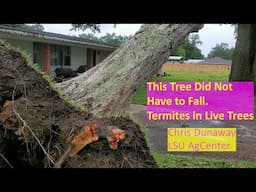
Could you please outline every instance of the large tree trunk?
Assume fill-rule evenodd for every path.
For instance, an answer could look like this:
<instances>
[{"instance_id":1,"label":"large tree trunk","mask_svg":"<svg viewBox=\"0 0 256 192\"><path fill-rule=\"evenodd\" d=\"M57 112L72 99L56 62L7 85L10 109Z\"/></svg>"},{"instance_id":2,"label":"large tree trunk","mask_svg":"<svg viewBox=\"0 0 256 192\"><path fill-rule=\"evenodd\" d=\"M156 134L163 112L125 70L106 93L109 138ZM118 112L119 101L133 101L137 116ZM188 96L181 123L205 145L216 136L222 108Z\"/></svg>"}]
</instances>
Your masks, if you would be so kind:
<instances>
[{"instance_id":1,"label":"large tree trunk","mask_svg":"<svg viewBox=\"0 0 256 192\"><path fill-rule=\"evenodd\" d=\"M254 24L239 24L238 27L238 33L236 45L233 58L231 72L229 77L230 81L254 81L256 77L256 54L256 25Z\"/></svg>"},{"instance_id":2,"label":"large tree trunk","mask_svg":"<svg viewBox=\"0 0 256 192\"><path fill-rule=\"evenodd\" d=\"M140 30L127 42L94 68L79 76L68 81L64 82L59 85L69 97L78 101L86 106L90 112L98 116L107 117L114 115L119 115L124 113L126 108L137 89L153 76L161 67L163 63L167 60L170 50L174 50L187 36L191 32L196 32L204 25L198 24L147 24L142 26Z\"/></svg>"}]
</instances>

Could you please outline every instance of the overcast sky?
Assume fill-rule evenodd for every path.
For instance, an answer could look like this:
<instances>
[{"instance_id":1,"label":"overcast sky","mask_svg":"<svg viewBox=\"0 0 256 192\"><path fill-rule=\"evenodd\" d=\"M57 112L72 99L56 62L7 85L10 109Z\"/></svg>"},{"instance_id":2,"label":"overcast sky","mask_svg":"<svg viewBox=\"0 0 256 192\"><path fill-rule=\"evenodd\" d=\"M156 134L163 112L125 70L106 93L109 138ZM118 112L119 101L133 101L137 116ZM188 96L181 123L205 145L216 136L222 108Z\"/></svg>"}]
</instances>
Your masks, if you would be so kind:
<instances>
[{"instance_id":1,"label":"overcast sky","mask_svg":"<svg viewBox=\"0 0 256 192\"><path fill-rule=\"evenodd\" d=\"M203 54L206 56L217 43L228 43L229 47L235 47L234 28L230 25L209 24L205 24L203 30L202 28L199 32L200 39L203 43L199 48L201 49ZM114 33L122 35L128 35L126 36L133 34L140 28L141 24L117 24L115 28L113 24L102 24L101 27L101 33L95 33L95 35L99 37L105 35L105 33ZM81 31L77 32L73 31L70 31L71 25L72 24L43 24L45 31L64 34L69 35L77 35L84 32ZM91 33L91 31L87 30L89 31L85 31L85 33Z\"/></svg>"}]
</instances>

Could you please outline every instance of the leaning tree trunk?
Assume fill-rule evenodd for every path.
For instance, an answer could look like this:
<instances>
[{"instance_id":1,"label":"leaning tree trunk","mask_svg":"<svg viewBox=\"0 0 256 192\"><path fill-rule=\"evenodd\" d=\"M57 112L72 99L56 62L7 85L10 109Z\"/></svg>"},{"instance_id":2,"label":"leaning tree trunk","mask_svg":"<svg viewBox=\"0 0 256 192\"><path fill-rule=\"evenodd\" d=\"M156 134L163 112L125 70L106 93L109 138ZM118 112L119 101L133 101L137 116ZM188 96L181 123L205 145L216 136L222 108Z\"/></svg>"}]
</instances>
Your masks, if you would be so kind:
<instances>
[{"instance_id":1,"label":"leaning tree trunk","mask_svg":"<svg viewBox=\"0 0 256 192\"><path fill-rule=\"evenodd\" d=\"M98 65L87 72L79 76L68 81L64 82L59 85L69 97L78 101L86 106L90 112L98 116L105 117L123 114L130 100L138 88L155 74L166 60L170 51L175 49L187 36L191 32L195 32L204 26L200 24L147 24L142 26L140 30L128 41Z\"/></svg>"},{"instance_id":2,"label":"leaning tree trunk","mask_svg":"<svg viewBox=\"0 0 256 192\"><path fill-rule=\"evenodd\" d=\"M254 81L256 76L256 45L256 25L254 24L239 24L238 27L238 35L234 54L232 64L231 72L229 77L230 81Z\"/></svg>"}]
</instances>

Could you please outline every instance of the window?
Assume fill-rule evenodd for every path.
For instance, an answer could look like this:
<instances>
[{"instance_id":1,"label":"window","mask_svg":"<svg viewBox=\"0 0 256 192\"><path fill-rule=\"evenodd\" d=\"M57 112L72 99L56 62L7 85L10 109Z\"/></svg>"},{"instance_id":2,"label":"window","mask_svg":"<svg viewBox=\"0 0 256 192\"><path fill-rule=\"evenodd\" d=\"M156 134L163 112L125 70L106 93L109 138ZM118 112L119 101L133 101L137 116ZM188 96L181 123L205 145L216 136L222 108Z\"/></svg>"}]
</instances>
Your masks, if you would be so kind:
<instances>
[{"instance_id":1,"label":"window","mask_svg":"<svg viewBox=\"0 0 256 192\"><path fill-rule=\"evenodd\" d=\"M70 59L71 61L70 54L70 47L66 46L55 45L51 45L51 65L58 66L62 66L60 67L66 66L70 66L71 64Z\"/></svg>"},{"instance_id":2,"label":"window","mask_svg":"<svg viewBox=\"0 0 256 192\"><path fill-rule=\"evenodd\" d=\"M42 61L43 47L42 43L40 43L34 42L33 45L33 63L39 64L40 67L42 67Z\"/></svg>"},{"instance_id":3,"label":"window","mask_svg":"<svg viewBox=\"0 0 256 192\"><path fill-rule=\"evenodd\" d=\"M65 66L70 66L71 65L70 60L71 60L70 57L70 47L63 47L63 62Z\"/></svg>"},{"instance_id":4,"label":"window","mask_svg":"<svg viewBox=\"0 0 256 192\"><path fill-rule=\"evenodd\" d=\"M50 49L51 55L51 65L55 65L55 66L59 65L58 60L59 62L58 57L57 50L57 46L55 45L51 45Z\"/></svg>"}]
</instances>

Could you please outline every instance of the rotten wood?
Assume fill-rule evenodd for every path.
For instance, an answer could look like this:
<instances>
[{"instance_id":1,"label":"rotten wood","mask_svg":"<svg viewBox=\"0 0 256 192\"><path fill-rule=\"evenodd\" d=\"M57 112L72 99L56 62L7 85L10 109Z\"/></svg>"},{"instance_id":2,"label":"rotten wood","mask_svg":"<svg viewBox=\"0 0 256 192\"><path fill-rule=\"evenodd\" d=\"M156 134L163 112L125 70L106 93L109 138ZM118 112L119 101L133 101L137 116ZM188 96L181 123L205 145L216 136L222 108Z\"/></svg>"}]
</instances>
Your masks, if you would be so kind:
<instances>
[{"instance_id":1,"label":"rotten wood","mask_svg":"<svg viewBox=\"0 0 256 192\"><path fill-rule=\"evenodd\" d=\"M122 130L115 126L109 126L105 127L101 125L97 125L96 123L91 123L93 124L85 125L82 130L72 141L72 146L69 152L69 157L73 157L74 156L87 145L91 143L95 142L99 140L99 138L105 138L108 140L109 146L111 149L116 150L118 146L118 142L124 139L125 139L125 131Z\"/></svg>"},{"instance_id":2,"label":"rotten wood","mask_svg":"<svg viewBox=\"0 0 256 192\"><path fill-rule=\"evenodd\" d=\"M14 107L14 101L6 100L4 103L2 108L0 108L0 119L2 123L2 125L5 129L14 131L14 132L18 137L19 135L19 140L23 140L26 141L29 136L29 134L28 130L26 130L24 126L21 126L21 124L17 118L17 115L15 114Z\"/></svg>"},{"instance_id":3,"label":"rotten wood","mask_svg":"<svg viewBox=\"0 0 256 192\"><path fill-rule=\"evenodd\" d=\"M107 129L111 131L109 132L111 132L113 133L108 136L107 137L108 143L109 141L109 147L114 150L116 150L118 146L118 142L121 140L125 139L125 131L122 130L114 126L108 126Z\"/></svg>"},{"instance_id":4,"label":"rotten wood","mask_svg":"<svg viewBox=\"0 0 256 192\"><path fill-rule=\"evenodd\" d=\"M87 125L86 124L82 130L72 141L72 146L69 153L69 156L72 157L75 155L88 144L94 142L98 140L99 138L96 132L96 129L97 127L95 123Z\"/></svg>"},{"instance_id":5,"label":"rotten wood","mask_svg":"<svg viewBox=\"0 0 256 192\"><path fill-rule=\"evenodd\" d=\"M4 128L11 130L15 130L15 131L20 127L18 122L16 118L14 113L13 112L13 101L7 100L6 100L3 106L0 110L0 119L2 122L2 126L3 124Z\"/></svg>"},{"instance_id":6,"label":"rotten wood","mask_svg":"<svg viewBox=\"0 0 256 192\"><path fill-rule=\"evenodd\" d=\"M85 125L80 133L72 140L71 144L68 148L59 159L56 163L54 167L55 168L61 168L63 164L66 160L69 157L73 157L87 145L91 143L95 142L99 140L99 138L105 138L108 140L109 146L112 150L116 150L118 148L118 144L121 140L125 139L125 131L124 131L120 129L115 126L109 126L105 127L105 128L98 124L98 127L96 123L91 123L93 124Z\"/></svg>"}]
</instances>

